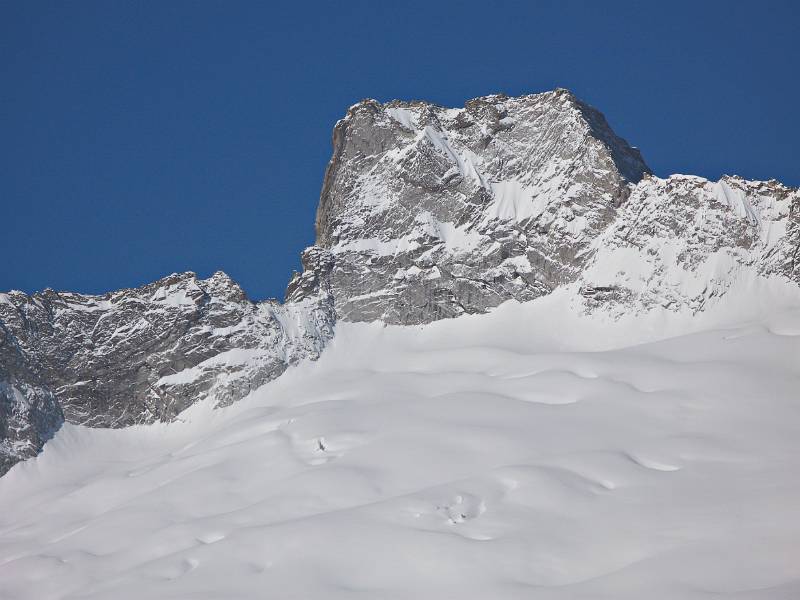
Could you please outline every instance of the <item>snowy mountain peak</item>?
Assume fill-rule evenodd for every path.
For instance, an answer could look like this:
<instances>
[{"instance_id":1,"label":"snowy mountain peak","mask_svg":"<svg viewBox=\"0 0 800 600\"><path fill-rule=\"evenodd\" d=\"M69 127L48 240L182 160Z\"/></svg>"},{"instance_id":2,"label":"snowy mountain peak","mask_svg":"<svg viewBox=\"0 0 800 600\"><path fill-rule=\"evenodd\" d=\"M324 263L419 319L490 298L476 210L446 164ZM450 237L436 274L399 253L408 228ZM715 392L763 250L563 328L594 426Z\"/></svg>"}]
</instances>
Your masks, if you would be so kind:
<instances>
[{"instance_id":1,"label":"snowy mountain peak","mask_svg":"<svg viewBox=\"0 0 800 600\"><path fill-rule=\"evenodd\" d=\"M601 113L562 88L551 92L518 97L494 95L469 100L463 108L447 108L424 102L366 100L351 107L334 129L333 156L327 170L317 216L317 247L325 251L327 280L340 319L408 324L485 311L509 299L525 301L547 294L561 285L576 284L575 299L585 311L603 306L615 312L644 310L656 304L698 310L723 293L744 270L798 280L798 192L776 182L752 182L728 175L713 183L694 176L673 176L664 180L653 176L638 151L614 133Z\"/></svg>"},{"instance_id":2,"label":"snowy mountain peak","mask_svg":"<svg viewBox=\"0 0 800 600\"><path fill-rule=\"evenodd\" d=\"M352 106L334 129L333 156L326 173L317 218L318 245L327 246L348 235L351 222L381 220L386 210L399 203L412 210L422 196L437 195L440 203L424 202L438 220L466 218L484 212L491 216L494 198L512 187L530 190L530 196L543 189L569 189L569 183L595 185L615 203L625 194L625 184L638 182L649 171L639 152L613 133L601 113L579 101L565 89L551 92L514 98L498 95L472 99L461 109L450 109L428 103L394 101L384 104L369 99ZM493 207L502 219L508 209L501 198ZM529 200L517 216L522 220L533 215ZM571 198L580 198L579 190L572 190Z\"/></svg>"},{"instance_id":3,"label":"snowy mountain peak","mask_svg":"<svg viewBox=\"0 0 800 600\"><path fill-rule=\"evenodd\" d=\"M0 296L0 473L19 459L35 454L63 421L105 428L172 419L191 404L206 400L218 406L232 403L303 359L316 359L332 335L336 320L418 325L467 313L484 313L508 300L529 301L558 290L577 313L598 312L615 317L657 310L698 312L720 301L732 288L778 281L792 286L800 282L800 193L775 181L759 182L728 175L715 182L689 175L653 176L638 150L615 134L601 113L562 88L551 92L515 97L500 94L471 99L461 108L447 108L426 102L364 100L350 107L333 130L333 155L326 171L316 219L316 244L302 252L303 271L291 276L284 305L274 300L253 303L230 277L220 270L204 280L192 272L173 274L145 286L98 295L46 291L30 295L15 291Z\"/></svg>"}]
</instances>

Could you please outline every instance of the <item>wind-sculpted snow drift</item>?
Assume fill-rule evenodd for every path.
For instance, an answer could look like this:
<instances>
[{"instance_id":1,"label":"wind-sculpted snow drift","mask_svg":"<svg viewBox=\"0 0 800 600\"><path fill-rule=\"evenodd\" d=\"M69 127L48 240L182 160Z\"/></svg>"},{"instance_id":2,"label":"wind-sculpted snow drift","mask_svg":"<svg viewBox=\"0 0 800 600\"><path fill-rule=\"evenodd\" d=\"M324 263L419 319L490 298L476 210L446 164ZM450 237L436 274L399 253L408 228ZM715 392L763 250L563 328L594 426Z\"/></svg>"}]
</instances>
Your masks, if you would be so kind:
<instances>
[{"instance_id":1,"label":"wind-sculpted snow drift","mask_svg":"<svg viewBox=\"0 0 800 600\"><path fill-rule=\"evenodd\" d=\"M744 279L702 314L660 308L617 318L597 310L587 315L570 307L576 289L566 287L528 303L507 302L487 315L470 315L417 327L383 326L378 323L342 323L318 362L306 361L232 406L213 411L213 398L184 410L179 421L111 430L66 424L38 457L18 464L0 481L0 598L7 600L232 600L273 599L558 600L793 600L799 597L800 493L800 293L781 280Z\"/></svg>"},{"instance_id":2,"label":"wind-sculpted snow drift","mask_svg":"<svg viewBox=\"0 0 800 600\"><path fill-rule=\"evenodd\" d=\"M471 100L461 109L449 109L422 102L359 102L334 128L333 155L326 173L318 211L316 245L303 252L303 271L291 279L285 301L250 302L236 283L221 272L205 280L186 272L143 287L96 296L46 291L31 295L15 292L0 295L0 472L39 451L64 422L101 428L168 421L201 399L227 406L304 359L316 359L332 335L336 321L377 321L414 326L469 313L484 313L508 300L529 301L566 288L571 310L617 316L664 309L677 313L705 311L740 281L779 280L795 286L800 280L800 194L775 181L753 182L730 176L716 182L679 174L663 180L652 175L638 151L614 134L601 114L564 90L516 98L497 95Z\"/></svg>"}]
</instances>

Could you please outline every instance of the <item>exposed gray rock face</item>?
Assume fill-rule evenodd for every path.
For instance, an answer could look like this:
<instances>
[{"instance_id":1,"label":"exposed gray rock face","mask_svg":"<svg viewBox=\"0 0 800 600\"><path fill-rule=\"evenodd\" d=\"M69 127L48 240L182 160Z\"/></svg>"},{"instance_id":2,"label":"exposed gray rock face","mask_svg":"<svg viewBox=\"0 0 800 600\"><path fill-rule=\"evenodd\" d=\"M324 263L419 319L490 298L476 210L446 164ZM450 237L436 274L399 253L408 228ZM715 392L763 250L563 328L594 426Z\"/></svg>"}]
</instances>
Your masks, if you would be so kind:
<instances>
[{"instance_id":1,"label":"exposed gray rock face","mask_svg":"<svg viewBox=\"0 0 800 600\"><path fill-rule=\"evenodd\" d=\"M207 398L218 405L230 404L302 359L315 359L332 335L336 319L412 324L486 311L507 300L527 301L565 285L572 286L577 309L617 314L661 308L700 311L738 282L764 276L800 283L800 193L777 182L755 182L727 176L716 182L681 174L664 179L651 175L639 152L613 133L602 115L564 90L515 98L497 95L472 100L459 110L419 102L359 102L334 128L333 155L326 173L317 215L317 241L302 254L303 271L291 277L284 305L272 300L254 304L223 272L203 280L188 272L141 287L97 296L53 292L0 294L0 474L21 458L34 455L64 421L108 428L171 419L191 404Z\"/></svg>"},{"instance_id":2,"label":"exposed gray rock face","mask_svg":"<svg viewBox=\"0 0 800 600\"><path fill-rule=\"evenodd\" d=\"M674 175L666 179L647 177L638 184L612 224L592 242L590 258L581 275L582 293L589 308L599 306L617 313L646 310L658 305L675 310L687 309L697 312L726 293L731 286L760 274L800 283L797 261L800 244L800 193L775 181L748 181L739 177L725 176L715 183L695 176Z\"/></svg>"},{"instance_id":3,"label":"exposed gray rock face","mask_svg":"<svg viewBox=\"0 0 800 600\"><path fill-rule=\"evenodd\" d=\"M0 295L1 352L0 413L5 430L0 454L7 469L16 459L34 455L62 421L100 427L116 427L171 419L190 405L211 396L216 405L227 405L282 373L288 366L306 358L316 358L333 331L334 315L330 299L309 294L303 301L281 305L274 301L250 302L239 286L220 271L207 280L198 279L193 273L176 274L142 287L96 296L46 291L29 296L19 292Z\"/></svg>"},{"instance_id":4,"label":"exposed gray rock face","mask_svg":"<svg viewBox=\"0 0 800 600\"><path fill-rule=\"evenodd\" d=\"M563 89L519 98L492 96L469 101L463 109L448 109L420 102L394 102L382 105L368 99L352 107L334 129L334 154L326 174L317 217L317 243L335 258L330 277L339 318L356 321L383 320L390 323L422 323L466 313L482 312L508 299L529 300L579 276L592 240L608 227L633 188L649 170L637 151L612 132L602 115Z\"/></svg>"},{"instance_id":5,"label":"exposed gray rock face","mask_svg":"<svg viewBox=\"0 0 800 600\"><path fill-rule=\"evenodd\" d=\"M564 90L522 97L489 96L468 102L463 109L449 109L421 102L391 102L383 105L369 99L353 106L334 129L333 156L326 174L317 217L317 248L307 262L309 281L325 271L340 319L412 324L485 311L509 299L528 301L567 283L579 286L576 297L588 311L601 306L616 311L645 310L655 305L701 310L708 300L723 294L744 267L800 281L800 195L777 182L751 182L728 176L715 183L691 176L653 177L637 151L612 132L602 115Z\"/></svg>"},{"instance_id":6,"label":"exposed gray rock face","mask_svg":"<svg viewBox=\"0 0 800 600\"><path fill-rule=\"evenodd\" d=\"M0 322L0 384L0 475L4 473L20 459L35 455L47 440L51 438L63 423L64 419L60 406L49 388L30 371L26 360L19 347L12 340L4 326Z\"/></svg>"}]
</instances>

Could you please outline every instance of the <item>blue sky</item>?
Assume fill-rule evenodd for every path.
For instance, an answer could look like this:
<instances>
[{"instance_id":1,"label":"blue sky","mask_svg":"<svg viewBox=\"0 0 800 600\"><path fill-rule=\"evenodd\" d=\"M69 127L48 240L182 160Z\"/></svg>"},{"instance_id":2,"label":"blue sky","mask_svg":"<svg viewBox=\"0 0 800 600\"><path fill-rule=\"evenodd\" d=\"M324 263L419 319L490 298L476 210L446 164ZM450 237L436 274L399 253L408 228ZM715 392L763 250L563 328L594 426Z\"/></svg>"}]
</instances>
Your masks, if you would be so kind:
<instances>
[{"instance_id":1,"label":"blue sky","mask_svg":"<svg viewBox=\"0 0 800 600\"><path fill-rule=\"evenodd\" d=\"M471 97L492 93L523 94L565 86L605 113L614 130L639 148L656 174L693 173L715 179L724 172L800 185L800 46L798 42L799 2L699 2L294 2L89 2L0 2L0 197L3 231L0 241L0 290L52 288L96 293L143 284L171 272L191 270L205 276L220 268L235 277L253 298L282 295L292 269L299 268L299 250L314 242L313 220L335 121L358 99L423 99L458 107Z\"/></svg>"}]
</instances>

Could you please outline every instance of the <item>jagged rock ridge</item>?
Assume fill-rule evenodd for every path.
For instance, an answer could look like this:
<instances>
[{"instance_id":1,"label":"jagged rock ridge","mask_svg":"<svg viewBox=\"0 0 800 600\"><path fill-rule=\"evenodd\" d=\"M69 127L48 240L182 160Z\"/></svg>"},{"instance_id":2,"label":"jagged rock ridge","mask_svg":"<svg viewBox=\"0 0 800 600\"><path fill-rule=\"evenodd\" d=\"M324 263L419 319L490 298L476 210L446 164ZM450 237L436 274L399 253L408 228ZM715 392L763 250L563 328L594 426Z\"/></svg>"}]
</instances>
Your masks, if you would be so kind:
<instances>
[{"instance_id":1,"label":"jagged rock ridge","mask_svg":"<svg viewBox=\"0 0 800 600\"><path fill-rule=\"evenodd\" d=\"M282 305L275 301L251 302L237 284L221 271L206 279L198 279L194 273L175 274L143 287L97 296L46 291L28 296L18 291L0 295L0 349L3 353L1 367L0 408L5 428L0 455L6 468L21 457L34 455L63 421L97 427L117 427L172 419L190 405L211 396L216 405L227 405L280 374L290 365L307 358L316 358L333 333L334 317L330 299L321 295Z\"/></svg>"},{"instance_id":2,"label":"jagged rock ridge","mask_svg":"<svg viewBox=\"0 0 800 600\"><path fill-rule=\"evenodd\" d=\"M108 428L171 419L192 403L209 397L221 405L237 400L299 360L318 357L337 320L416 324L487 310L509 299L525 301L547 294L558 286L573 285L580 310L639 311L657 306L698 311L723 294L743 269L800 283L800 193L777 182L753 182L726 176L717 183L681 174L664 179L653 176L638 151L613 133L602 114L563 90L515 98L497 95L471 100L460 110L419 102L358 102L334 128L332 158L325 175L316 221L317 242L302 254L303 271L292 276L284 302L251 303L236 283L221 272L204 281L191 273L171 276L140 288L96 296L47 291L29 296L19 292L0 295L0 471L37 452L64 420Z\"/></svg>"},{"instance_id":3,"label":"jagged rock ridge","mask_svg":"<svg viewBox=\"0 0 800 600\"><path fill-rule=\"evenodd\" d=\"M353 106L334 129L332 159L327 170L317 217L317 248L309 255L310 273L326 272L340 319L415 324L466 313L480 313L509 299L524 301L549 293L557 286L581 281L587 308L640 297L634 309L658 304L701 309L703 293L718 295L737 265L752 265L765 274L781 274L797 281L798 192L775 182L749 182L729 176L714 184L697 177L677 176L664 180L652 176L639 152L613 133L602 115L563 89L514 99L497 94L468 102L463 109L450 109L420 102L391 102L383 105L369 99ZM622 257L637 263L637 281L629 281L605 268L629 269ZM711 257L722 272L707 282L705 263ZM676 288L677 283L695 274L701 289Z\"/></svg>"}]
</instances>

